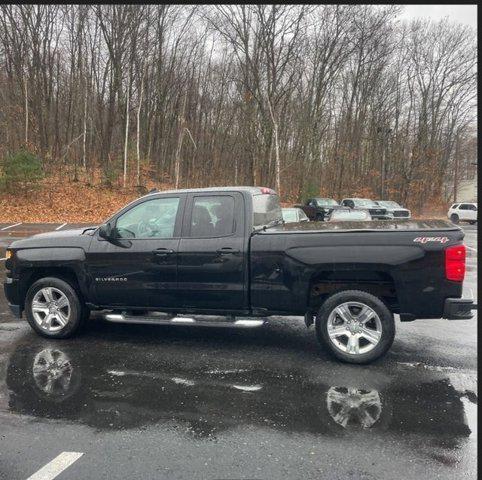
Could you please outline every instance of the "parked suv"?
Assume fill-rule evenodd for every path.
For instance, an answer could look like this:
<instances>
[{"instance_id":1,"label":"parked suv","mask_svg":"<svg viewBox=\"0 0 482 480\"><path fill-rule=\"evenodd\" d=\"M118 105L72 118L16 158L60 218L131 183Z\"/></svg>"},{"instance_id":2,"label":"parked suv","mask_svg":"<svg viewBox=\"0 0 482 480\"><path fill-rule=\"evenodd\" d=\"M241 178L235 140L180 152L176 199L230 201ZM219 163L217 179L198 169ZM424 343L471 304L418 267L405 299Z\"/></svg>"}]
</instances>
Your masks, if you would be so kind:
<instances>
[{"instance_id":1,"label":"parked suv","mask_svg":"<svg viewBox=\"0 0 482 480\"><path fill-rule=\"evenodd\" d=\"M389 216L393 218L411 218L411 213L409 209L404 208L394 201L382 200L378 200L374 202L382 207L386 209Z\"/></svg>"},{"instance_id":2,"label":"parked suv","mask_svg":"<svg viewBox=\"0 0 482 480\"><path fill-rule=\"evenodd\" d=\"M456 224L460 221L466 221L474 225L477 221L477 203L455 203L449 208L447 216L452 222Z\"/></svg>"},{"instance_id":3,"label":"parked suv","mask_svg":"<svg viewBox=\"0 0 482 480\"><path fill-rule=\"evenodd\" d=\"M380 207L377 203L370 199L356 198L347 198L342 200L341 205L353 209L368 209L372 220L386 220L391 218L388 214L386 208Z\"/></svg>"}]
</instances>

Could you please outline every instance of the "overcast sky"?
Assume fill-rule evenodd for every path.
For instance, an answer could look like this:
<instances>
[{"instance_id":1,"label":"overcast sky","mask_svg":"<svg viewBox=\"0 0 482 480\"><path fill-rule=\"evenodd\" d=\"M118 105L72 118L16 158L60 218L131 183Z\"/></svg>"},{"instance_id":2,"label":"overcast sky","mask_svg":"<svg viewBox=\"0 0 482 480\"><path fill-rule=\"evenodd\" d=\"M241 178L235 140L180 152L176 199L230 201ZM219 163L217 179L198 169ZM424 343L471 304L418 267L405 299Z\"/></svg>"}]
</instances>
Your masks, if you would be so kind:
<instances>
[{"instance_id":1,"label":"overcast sky","mask_svg":"<svg viewBox=\"0 0 482 480\"><path fill-rule=\"evenodd\" d=\"M477 29L477 5L404 5L404 10L399 18L404 19L411 19L418 18L439 20L445 17L449 17L449 20L469 25L475 29Z\"/></svg>"}]
</instances>

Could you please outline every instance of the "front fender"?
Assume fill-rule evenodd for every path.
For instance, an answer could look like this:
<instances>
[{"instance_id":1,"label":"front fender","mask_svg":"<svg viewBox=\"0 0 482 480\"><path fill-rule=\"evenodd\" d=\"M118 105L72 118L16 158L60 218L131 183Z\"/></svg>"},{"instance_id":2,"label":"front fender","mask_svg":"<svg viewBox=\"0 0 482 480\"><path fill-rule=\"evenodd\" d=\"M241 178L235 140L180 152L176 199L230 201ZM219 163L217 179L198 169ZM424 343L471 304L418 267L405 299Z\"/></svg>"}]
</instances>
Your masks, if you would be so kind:
<instances>
[{"instance_id":1,"label":"front fender","mask_svg":"<svg viewBox=\"0 0 482 480\"><path fill-rule=\"evenodd\" d=\"M66 273L74 276L77 281L81 294L88 301L88 276L85 266L86 255L84 249L77 247L47 247L43 248L38 248L20 249L15 252L15 260L13 268L13 277L19 281L19 297L23 299L30 284L32 279L40 273L45 276Z\"/></svg>"}]
</instances>

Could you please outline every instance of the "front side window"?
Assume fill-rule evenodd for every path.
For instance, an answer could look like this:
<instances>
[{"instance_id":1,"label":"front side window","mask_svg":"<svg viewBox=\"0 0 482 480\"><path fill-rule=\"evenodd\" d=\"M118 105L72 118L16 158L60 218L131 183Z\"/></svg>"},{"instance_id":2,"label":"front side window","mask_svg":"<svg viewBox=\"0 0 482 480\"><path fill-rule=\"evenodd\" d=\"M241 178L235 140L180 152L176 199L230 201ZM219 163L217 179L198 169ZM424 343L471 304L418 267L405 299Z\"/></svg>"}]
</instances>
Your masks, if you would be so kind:
<instances>
[{"instance_id":1,"label":"front side window","mask_svg":"<svg viewBox=\"0 0 482 480\"><path fill-rule=\"evenodd\" d=\"M190 230L190 237L197 238L221 237L231 235L234 231L234 197L226 195L218 195L214 196L209 196L195 197L193 203Z\"/></svg>"},{"instance_id":2,"label":"front side window","mask_svg":"<svg viewBox=\"0 0 482 480\"><path fill-rule=\"evenodd\" d=\"M115 233L117 238L139 239L154 238L172 238L174 234L175 223L179 205L179 197L172 197L170 198L159 198L146 201L132 208L118 218L116 222Z\"/></svg>"},{"instance_id":3,"label":"front side window","mask_svg":"<svg viewBox=\"0 0 482 480\"><path fill-rule=\"evenodd\" d=\"M460 204L456 204L452 205L451 209L457 209L459 205Z\"/></svg>"}]
</instances>

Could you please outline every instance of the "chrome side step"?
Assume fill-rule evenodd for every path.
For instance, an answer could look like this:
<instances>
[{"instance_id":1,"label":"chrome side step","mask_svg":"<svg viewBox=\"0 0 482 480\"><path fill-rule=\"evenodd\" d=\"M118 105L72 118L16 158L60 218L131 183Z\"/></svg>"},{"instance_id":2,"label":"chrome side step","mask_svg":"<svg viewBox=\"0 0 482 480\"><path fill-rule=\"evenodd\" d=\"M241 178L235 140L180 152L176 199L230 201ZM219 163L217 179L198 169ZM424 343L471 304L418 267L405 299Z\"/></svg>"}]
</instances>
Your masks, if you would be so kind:
<instances>
[{"instance_id":1,"label":"chrome side step","mask_svg":"<svg viewBox=\"0 0 482 480\"><path fill-rule=\"evenodd\" d=\"M251 328L261 327L266 323L266 319L254 318L241 318L210 315L174 316L168 314L157 312L152 312L148 315L143 316L131 315L124 313L110 313L104 314L104 319L110 322L116 323L137 324L170 325L182 325L212 327Z\"/></svg>"}]
</instances>

